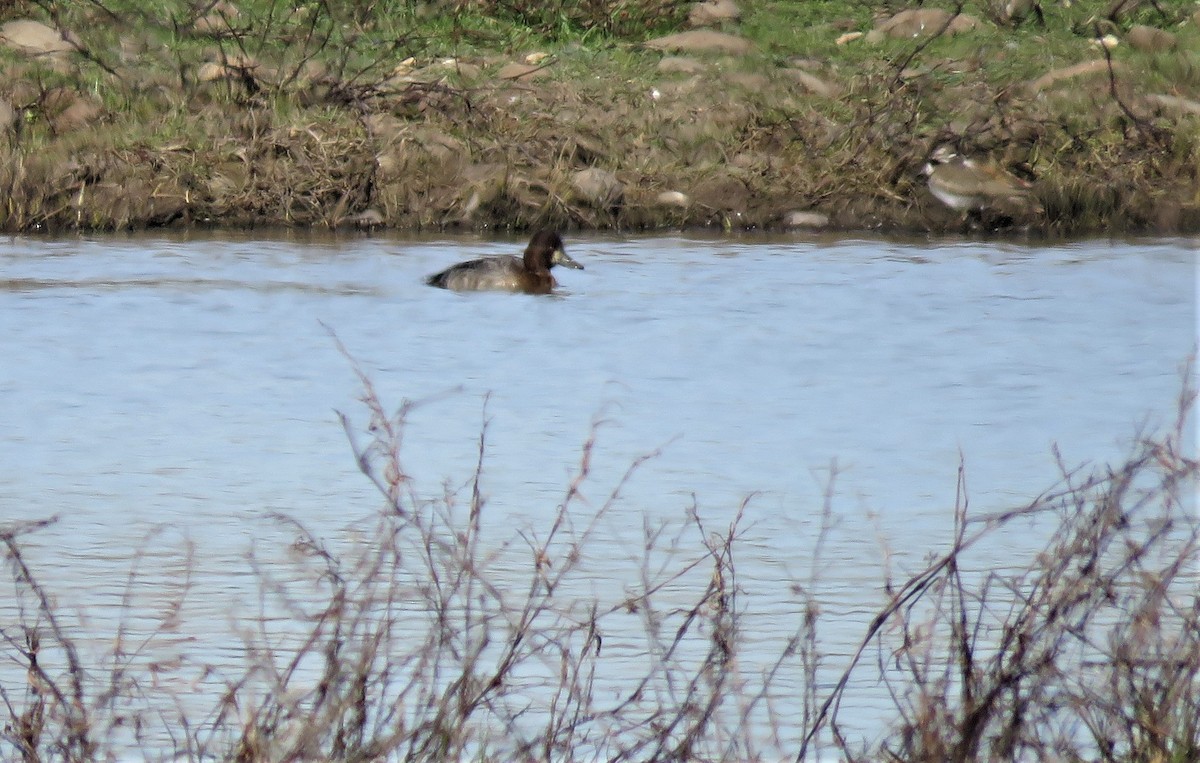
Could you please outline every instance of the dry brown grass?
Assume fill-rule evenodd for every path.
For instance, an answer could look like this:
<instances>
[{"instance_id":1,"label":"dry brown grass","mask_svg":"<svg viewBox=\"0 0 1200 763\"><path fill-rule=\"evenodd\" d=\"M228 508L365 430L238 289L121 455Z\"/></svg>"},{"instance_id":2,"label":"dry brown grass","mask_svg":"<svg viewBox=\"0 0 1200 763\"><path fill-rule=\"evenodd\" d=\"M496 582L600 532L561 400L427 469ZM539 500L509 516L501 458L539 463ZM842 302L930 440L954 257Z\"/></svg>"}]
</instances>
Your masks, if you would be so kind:
<instances>
[{"instance_id":1,"label":"dry brown grass","mask_svg":"<svg viewBox=\"0 0 1200 763\"><path fill-rule=\"evenodd\" d=\"M411 3L313 3L287 13L274 3L246 2L234 17L222 5L17 4L7 11L70 27L80 40L80 51L57 68L1 59L0 97L12 106L15 122L0 128L0 230L116 230L169 225L342 227L367 212L380 224L396 228L776 228L796 209L823 212L833 228L1077 235L1102 231L1192 231L1200 227L1195 119L1196 57L1186 51L1187 24L1178 55L1129 58L1123 51L1088 77L1030 73L1027 61L1047 49L1055 60L1087 58L1089 32L1070 20L1086 11L1057 9L1036 36L995 23L976 33L977 43L931 38L875 47L862 42L828 51L835 33L865 8L777 2L750 9L739 31L759 34L759 52L743 59L700 57L696 74L668 74L655 68L661 54L637 46L651 28L679 28L688 5L670 0L560 2L463 0L435 3L427 14ZM932 148L942 141L1030 172L1045 215L1019 222L1000 215L969 225L931 198L919 172ZM570 174L594 165L616 173L627 189L619 210L597 210L571 197ZM790 14L811 21L821 55L790 56L795 43L779 31ZM503 80L496 73L533 50L549 54L537 79ZM500 190L477 200L472 177L488 165L502 168ZM58 107L87 102L100 115L65 125ZM994 2L951 5L1000 19ZM661 190L688 194L686 206L656 203ZM1184 14L1173 10L1155 23L1180 25ZM868 10L895 10L876 2Z\"/></svg>"}]
</instances>

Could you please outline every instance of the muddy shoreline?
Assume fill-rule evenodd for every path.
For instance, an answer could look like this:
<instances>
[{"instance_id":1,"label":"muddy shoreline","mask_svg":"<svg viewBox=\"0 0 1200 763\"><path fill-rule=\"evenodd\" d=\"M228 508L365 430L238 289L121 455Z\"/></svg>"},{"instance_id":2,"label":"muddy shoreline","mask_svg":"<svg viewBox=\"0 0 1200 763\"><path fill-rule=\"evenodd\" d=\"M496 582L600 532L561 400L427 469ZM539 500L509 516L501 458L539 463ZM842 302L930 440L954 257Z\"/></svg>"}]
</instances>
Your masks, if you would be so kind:
<instances>
[{"instance_id":1,"label":"muddy shoreline","mask_svg":"<svg viewBox=\"0 0 1200 763\"><path fill-rule=\"evenodd\" d=\"M226 13L200 31L204 17L193 20L194 61L126 32L115 52L70 30L30 18L57 48L32 55L8 45L0 97L0 186L6 198L0 228L8 232L145 229L164 226L518 230L533 228L651 230L824 230L1062 236L1200 232L1200 116L1189 79L1173 95L1141 80L1142 58L1118 58L1081 40L1083 64L1045 65L1042 77L1018 82L996 77L979 59L884 55L864 61L769 55L728 21L701 43L678 34L640 41L385 60L371 75L358 77L306 53L232 54L233 17ZM980 201L977 208L953 209L932 194L925 172L932 151L943 144L976 157L1023 185L1023 207ZM1196 40L1195 19L1186 19L1178 34Z\"/></svg>"}]
</instances>

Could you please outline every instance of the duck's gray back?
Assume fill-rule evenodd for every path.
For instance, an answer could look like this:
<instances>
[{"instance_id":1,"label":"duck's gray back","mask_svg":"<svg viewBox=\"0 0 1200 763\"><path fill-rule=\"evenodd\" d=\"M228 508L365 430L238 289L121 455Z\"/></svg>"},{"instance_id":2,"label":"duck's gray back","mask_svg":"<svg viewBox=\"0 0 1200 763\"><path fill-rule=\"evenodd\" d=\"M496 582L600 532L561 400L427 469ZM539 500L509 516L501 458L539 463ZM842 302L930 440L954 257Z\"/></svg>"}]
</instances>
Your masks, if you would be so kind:
<instances>
[{"instance_id":1,"label":"duck's gray back","mask_svg":"<svg viewBox=\"0 0 1200 763\"><path fill-rule=\"evenodd\" d=\"M522 260L514 256L505 255L468 261L453 266L428 278L427 283L432 286L460 291L485 290L520 290L524 287L520 276L523 272Z\"/></svg>"}]
</instances>

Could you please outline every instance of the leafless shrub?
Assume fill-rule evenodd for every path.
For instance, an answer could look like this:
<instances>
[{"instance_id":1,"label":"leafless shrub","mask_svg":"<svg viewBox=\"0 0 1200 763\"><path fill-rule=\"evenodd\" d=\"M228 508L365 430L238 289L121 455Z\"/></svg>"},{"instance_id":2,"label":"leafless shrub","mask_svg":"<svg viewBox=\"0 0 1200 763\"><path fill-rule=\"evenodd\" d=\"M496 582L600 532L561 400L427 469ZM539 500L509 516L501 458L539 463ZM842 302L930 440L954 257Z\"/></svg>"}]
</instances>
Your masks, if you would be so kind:
<instances>
[{"instance_id":1,"label":"leafless shrub","mask_svg":"<svg viewBox=\"0 0 1200 763\"><path fill-rule=\"evenodd\" d=\"M18 543L21 537L55 523L57 518L0 528L4 559L11 569L16 595L12 598L13 621L0 624L0 637L12 662L25 673L26 682L22 691L9 684L0 684L0 699L9 713L0 735L0 755L6 760L18 758L29 763L46 760L91 761L103 756L119 737L121 744L138 746L148 742L142 735L150 708L141 702L158 674L172 669L150 655L152 645L169 641L189 587L190 576L165 584L168 594L157 614L147 618L143 612L137 629L128 621L133 612L132 595L140 576L136 563L128 574L110 651L102 660L92 663L81 648L76 623L57 606L54 596L34 575ZM160 533L155 529L147 539L147 543ZM185 552L185 571L192 567Z\"/></svg>"},{"instance_id":2,"label":"leafless shrub","mask_svg":"<svg viewBox=\"0 0 1200 763\"><path fill-rule=\"evenodd\" d=\"M914 576L882 586L887 598L832 690L817 679L830 666L819 636L822 544L832 525L836 466L831 470L809 578L791 587L800 605L793 633L761 670L748 667L745 601L736 560L745 504L715 528L690 505L684 523L646 524L628 583L620 591L589 592L589 552L631 477L652 454L637 460L600 500L592 503L596 430L587 440L560 502L549 521L498 539L485 534L487 422L482 426L475 469L466 482L429 499L405 467L402 445L413 402L389 413L366 375L361 373L366 427L342 417L355 460L386 502L367 535L342 553L291 517L275 517L295 540L286 559L257 549L249 560L258 591L258 611L237 621L242 664L215 665L181 653L173 668L137 659L173 628L190 586L181 583L150 634L134 638L122 624L111 659L91 666L56 601L25 560L19 540L47 523L5 527L0 537L18 596L13 621L0 624L7 659L27 675L25 690L0 684L7 713L0 739L5 759L88 761L111 756L121 744L201 760L271 761L488 760L807 760L820 751L848 760L1191 760L1200 752L1200 602L1195 576L1200 558L1200 526L1192 513L1197 465L1186 444L1193 394L1184 392L1177 425L1164 436L1143 438L1122 465L1090 475L1064 468L1062 483L1017 510L972 517L962 471L951 547ZM1001 528L1033 521L1049 522L1057 529L1047 547L1014 572L980 569L974 553ZM842 701L873 672L891 696L894 716L878 743L851 743L838 716ZM163 712L154 671L198 672L193 684L215 688L215 701L196 707L197 697L174 697L177 716ZM805 687L782 708L773 689L782 672L800 673Z\"/></svg>"},{"instance_id":3,"label":"leafless shrub","mask_svg":"<svg viewBox=\"0 0 1200 763\"><path fill-rule=\"evenodd\" d=\"M964 486L957 503L955 540L950 550L898 588L890 603L874 619L854 661L823 705L820 719L808 732L811 741L827 721L839 748L851 759L862 759L838 732L837 711L850 677L871 645L877 653L876 668L890 690L898 717L876 755L886 760L1189 760L1200 752L1200 553L1200 525L1194 512L1197 464L1189 450L1187 416L1181 415L1173 430L1162 438L1144 438L1123 464L1088 476L1063 468L1063 484L1020 509L990 516L968 517ZM985 572L976 582L967 577L973 546L1002 526L1031 518L1048 519L1058 528L1048 546L1020 573ZM1180 400L1180 411L1190 412L1195 395L1188 387Z\"/></svg>"}]
</instances>

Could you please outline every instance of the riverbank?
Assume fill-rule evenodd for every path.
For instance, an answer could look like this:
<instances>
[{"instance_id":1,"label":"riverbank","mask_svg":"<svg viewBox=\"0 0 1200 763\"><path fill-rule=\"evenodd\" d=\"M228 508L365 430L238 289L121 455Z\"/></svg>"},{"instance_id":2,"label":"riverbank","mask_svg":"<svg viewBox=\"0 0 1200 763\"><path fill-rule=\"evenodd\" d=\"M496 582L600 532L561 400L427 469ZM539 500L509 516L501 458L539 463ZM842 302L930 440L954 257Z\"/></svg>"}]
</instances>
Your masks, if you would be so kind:
<instances>
[{"instance_id":1,"label":"riverbank","mask_svg":"<svg viewBox=\"0 0 1200 763\"><path fill-rule=\"evenodd\" d=\"M599 228L829 229L1066 235L1200 231L1200 22L1194 5L1132 2L1012 3L1002 13L985 4L895 12L883 3L709 2L699 9L662 0L545 10L542 3L484 1L309 4L288 9L248 0L242 3L164 4L149 10L99 3L59 4L52 19L35 3L13 3L1 18L3 83L0 87L0 185L5 197L0 228L9 231L113 230L166 226L282 226L418 229ZM953 209L931 193L924 168L940 146L972 158L991 176L975 183L968 209Z\"/></svg>"}]
</instances>

